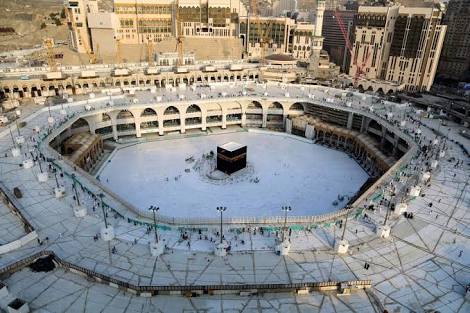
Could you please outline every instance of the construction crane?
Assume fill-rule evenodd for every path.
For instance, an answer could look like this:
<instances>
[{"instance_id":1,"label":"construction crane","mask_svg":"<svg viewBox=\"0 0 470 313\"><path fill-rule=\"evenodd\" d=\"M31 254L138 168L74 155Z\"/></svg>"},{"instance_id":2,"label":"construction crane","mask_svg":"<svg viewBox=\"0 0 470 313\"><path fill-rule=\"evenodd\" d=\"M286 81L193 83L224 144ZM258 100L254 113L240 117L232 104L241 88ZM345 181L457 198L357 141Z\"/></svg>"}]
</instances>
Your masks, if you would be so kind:
<instances>
[{"instance_id":1,"label":"construction crane","mask_svg":"<svg viewBox=\"0 0 470 313\"><path fill-rule=\"evenodd\" d=\"M358 55L355 55L350 41L346 29L345 31L344 22L339 11L335 10L333 15L339 27L346 44L346 47L351 56L351 60L356 67L356 72L354 76L354 81L353 85L356 86L359 78L363 76L367 72L363 69L365 68L370 56L370 51L371 50L367 49L367 53L363 56L362 64L358 64Z\"/></svg>"},{"instance_id":2,"label":"construction crane","mask_svg":"<svg viewBox=\"0 0 470 313\"><path fill-rule=\"evenodd\" d=\"M78 42L82 42L89 60L90 65L91 64L95 64L97 60L96 54L95 54L89 46L87 41L82 38L78 28L76 32L78 37ZM76 24L75 20L72 15L69 8L65 7L65 11L66 15L68 21L70 21L72 28L73 32L76 28Z\"/></svg>"},{"instance_id":3,"label":"construction crane","mask_svg":"<svg viewBox=\"0 0 470 313\"><path fill-rule=\"evenodd\" d=\"M52 38L46 38L43 40L43 44L46 49L46 55L47 63L51 72L53 72L57 71L57 65L55 60L54 45L54 39Z\"/></svg>"},{"instance_id":4,"label":"construction crane","mask_svg":"<svg viewBox=\"0 0 470 313\"><path fill-rule=\"evenodd\" d=\"M176 0L175 3L176 9L175 7L176 13L176 49L178 54L177 65L178 66L183 66L184 64L183 43L183 34L180 20L179 7L179 0Z\"/></svg>"}]
</instances>

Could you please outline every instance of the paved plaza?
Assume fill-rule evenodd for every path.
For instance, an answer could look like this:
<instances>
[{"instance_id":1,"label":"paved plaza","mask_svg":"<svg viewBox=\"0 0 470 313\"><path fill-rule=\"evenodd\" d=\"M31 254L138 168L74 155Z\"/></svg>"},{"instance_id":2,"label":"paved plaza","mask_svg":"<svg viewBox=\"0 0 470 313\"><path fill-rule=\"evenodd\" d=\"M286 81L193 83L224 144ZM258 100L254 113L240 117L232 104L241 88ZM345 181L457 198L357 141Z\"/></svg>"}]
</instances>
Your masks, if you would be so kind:
<instances>
[{"instance_id":1,"label":"paved plaza","mask_svg":"<svg viewBox=\"0 0 470 313\"><path fill-rule=\"evenodd\" d=\"M48 109L22 117L28 123L20 132L26 138L21 157L12 157L10 150L12 143L8 129L0 133L0 180L10 191L19 185L24 195L19 201L23 215L37 231L40 241L34 240L13 251L0 255L0 269L44 249L52 251L62 260L127 283L140 286L277 283L372 280L372 288L355 292L350 295L339 295L335 292L313 292L307 295L295 295L291 293L272 293L247 296L219 295L192 297L161 295L148 298L95 282L59 267L49 272L32 273L28 267L0 279L8 286L10 294L25 300L33 310L48 312L378 312L385 307L390 312L470 312L470 303L466 298L466 287L470 280L469 210L470 204L469 182L470 176L469 160L463 149L470 150L470 142L458 134L459 126L450 123L441 133L440 142L445 141L445 152L429 183L425 185L420 196L408 201L408 212L413 213L412 219L392 215L388 222L392 229L389 239L378 238L375 233L376 225L383 223L386 212L378 200L369 199L364 205L374 203L377 209L349 218L345 238L350 242L349 253L340 256L333 248L344 229L337 223L324 223L313 228L294 230L291 236L292 247L288 257L274 254L275 234L270 231L260 232L259 227L244 226L226 230L226 240L230 241L233 249L225 258L213 255L214 241L218 240L217 227L198 229L161 228L159 232L167 247L165 253L158 257L150 256L148 244L154 239L146 225L136 225L119 216L136 216L128 211L95 181L79 177L87 189L97 193L104 192L106 201L117 211L108 213L108 220L115 228L117 238L108 242L96 238L104 221L98 199L79 188L79 197L89 214L83 218L74 217L72 208L75 204L71 179L58 173L58 182L66 187L66 197L57 200L53 192L56 182L51 171L47 183L37 181L38 165L28 169L18 166L28 149L38 142L47 126ZM221 90L228 90L227 98L259 94L280 97L287 96L337 106L368 110L373 101L360 93L345 101L334 99L333 90L295 86L280 87L251 84L247 86L232 85L202 89L209 99L217 97ZM400 127L410 133L421 130L420 141L435 140L438 120L418 117L413 108L392 107L394 115L390 120L396 126L403 119L407 124ZM0 207L0 244L5 244L26 234L20 222L3 203ZM133 97L115 96L112 105L127 105L134 97L141 103L150 102L159 95L164 97L160 101L177 101L179 93L187 98L200 98L201 90L188 89L157 94L142 92ZM87 104L96 108L109 105L109 97L96 97ZM85 103L66 105L68 115L83 111ZM374 104L374 113L383 118L389 112L384 104ZM50 111L57 124L64 118L59 106ZM415 158L405 172L409 174L426 159ZM42 126L39 135L32 130L36 126ZM47 150L41 146L41 151L49 157ZM67 167L63 170L72 172L73 168Z\"/></svg>"}]
</instances>

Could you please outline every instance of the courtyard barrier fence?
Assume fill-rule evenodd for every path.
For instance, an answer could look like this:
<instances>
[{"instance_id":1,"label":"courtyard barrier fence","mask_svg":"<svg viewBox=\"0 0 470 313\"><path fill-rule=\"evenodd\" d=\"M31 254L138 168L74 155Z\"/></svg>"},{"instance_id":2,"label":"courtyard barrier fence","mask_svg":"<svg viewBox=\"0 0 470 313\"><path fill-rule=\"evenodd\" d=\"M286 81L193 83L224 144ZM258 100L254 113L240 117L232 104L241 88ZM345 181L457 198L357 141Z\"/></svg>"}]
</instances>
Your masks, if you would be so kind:
<instances>
[{"instance_id":1,"label":"courtyard barrier fence","mask_svg":"<svg viewBox=\"0 0 470 313\"><path fill-rule=\"evenodd\" d=\"M237 293L247 291L252 293L263 292L271 292L269 293L305 290L311 291L334 290L340 290L344 288L359 289L368 289L372 287L372 280L366 280L336 281L314 282L284 283L262 283L240 284L215 284L193 285L136 285L108 276L61 259L53 251L43 250L20 260L15 262L0 269L0 275L5 274L11 274L20 270L30 265L40 258L47 257L52 257L55 264L74 273L93 279L98 282L142 296L148 296L169 293L187 295L214 294L218 292Z\"/></svg>"}]
</instances>

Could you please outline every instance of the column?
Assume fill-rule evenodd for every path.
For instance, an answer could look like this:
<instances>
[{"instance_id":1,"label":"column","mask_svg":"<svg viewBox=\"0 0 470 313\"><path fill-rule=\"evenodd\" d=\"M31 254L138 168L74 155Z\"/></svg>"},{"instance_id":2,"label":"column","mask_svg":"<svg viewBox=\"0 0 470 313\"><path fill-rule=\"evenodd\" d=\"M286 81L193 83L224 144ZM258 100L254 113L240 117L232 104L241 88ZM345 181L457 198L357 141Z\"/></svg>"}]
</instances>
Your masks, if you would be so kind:
<instances>
[{"instance_id":1,"label":"column","mask_svg":"<svg viewBox=\"0 0 470 313\"><path fill-rule=\"evenodd\" d=\"M180 113L180 131L183 135L185 132L185 115L186 117L185 113Z\"/></svg>"},{"instance_id":2,"label":"column","mask_svg":"<svg viewBox=\"0 0 470 313\"><path fill-rule=\"evenodd\" d=\"M135 128L136 133L136 137L139 138L141 137L141 126L140 128L141 119L139 117L135 117L137 118L134 118Z\"/></svg>"},{"instance_id":3,"label":"column","mask_svg":"<svg viewBox=\"0 0 470 313\"><path fill-rule=\"evenodd\" d=\"M348 116L347 127L348 129L352 129L353 120L354 114L351 112L349 112Z\"/></svg>"},{"instance_id":4,"label":"column","mask_svg":"<svg viewBox=\"0 0 470 313\"><path fill-rule=\"evenodd\" d=\"M117 140L118 138L117 125L117 121L115 116L111 116L112 127L112 131L114 140Z\"/></svg>"},{"instance_id":5,"label":"column","mask_svg":"<svg viewBox=\"0 0 470 313\"><path fill-rule=\"evenodd\" d=\"M360 132L362 133L366 131L367 117L363 116L362 119Z\"/></svg>"},{"instance_id":6,"label":"column","mask_svg":"<svg viewBox=\"0 0 470 313\"><path fill-rule=\"evenodd\" d=\"M226 117L228 115L224 112L222 112L222 129L226 129L227 125L227 122ZM243 125L243 114L242 116L242 127Z\"/></svg>"},{"instance_id":7,"label":"column","mask_svg":"<svg viewBox=\"0 0 470 313\"><path fill-rule=\"evenodd\" d=\"M201 112L201 117L202 131L206 131L207 127L207 118L205 110L204 112Z\"/></svg>"},{"instance_id":8,"label":"column","mask_svg":"<svg viewBox=\"0 0 470 313\"><path fill-rule=\"evenodd\" d=\"M266 128L267 124L267 110L263 109L262 114L262 128Z\"/></svg>"},{"instance_id":9,"label":"column","mask_svg":"<svg viewBox=\"0 0 470 313\"><path fill-rule=\"evenodd\" d=\"M163 113L159 113L158 116L158 132L160 136L164 135L164 128Z\"/></svg>"}]
</instances>

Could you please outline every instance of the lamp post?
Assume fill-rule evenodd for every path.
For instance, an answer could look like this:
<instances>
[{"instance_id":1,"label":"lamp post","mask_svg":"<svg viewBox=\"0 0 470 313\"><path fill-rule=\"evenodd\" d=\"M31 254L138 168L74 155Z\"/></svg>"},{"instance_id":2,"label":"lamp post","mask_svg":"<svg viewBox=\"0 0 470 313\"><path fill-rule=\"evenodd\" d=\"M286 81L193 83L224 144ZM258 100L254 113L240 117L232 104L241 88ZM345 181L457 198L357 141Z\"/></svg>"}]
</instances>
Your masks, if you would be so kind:
<instances>
[{"instance_id":1,"label":"lamp post","mask_svg":"<svg viewBox=\"0 0 470 313\"><path fill-rule=\"evenodd\" d=\"M216 207L217 211L219 211L220 215L220 243L223 243L223 212L226 211L227 208L225 207Z\"/></svg>"},{"instance_id":2,"label":"lamp post","mask_svg":"<svg viewBox=\"0 0 470 313\"><path fill-rule=\"evenodd\" d=\"M106 213L104 209L104 204L103 199L104 195L105 194L101 193L99 195L101 201L101 205L104 221L105 224L105 228L108 228L107 218L106 217Z\"/></svg>"},{"instance_id":3,"label":"lamp post","mask_svg":"<svg viewBox=\"0 0 470 313\"><path fill-rule=\"evenodd\" d=\"M158 235L157 231L156 216L156 211L157 213L159 209L160 208L153 205L151 205L148 209L152 211L153 213L154 228L155 236L155 240L157 244L158 242Z\"/></svg>"},{"instance_id":4,"label":"lamp post","mask_svg":"<svg viewBox=\"0 0 470 313\"><path fill-rule=\"evenodd\" d=\"M346 207L347 212L343 228L342 236L341 237L341 241L345 240L344 239L347 223L348 218L350 211L350 207L348 207L350 206Z\"/></svg>"},{"instance_id":5,"label":"lamp post","mask_svg":"<svg viewBox=\"0 0 470 313\"><path fill-rule=\"evenodd\" d=\"M72 174L73 185L72 185L75 195L75 197L77 202L77 206L80 206L80 202L77 188L76 187L76 183L75 174Z\"/></svg>"},{"instance_id":6,"label":"lamp post","mask_svg":"<svg viewBox=\"0 0 470 313\"><path fill-rule=\"evenodd\" d=\"M19 119L21 115L21 111L19 110L17 110L15 111L17 119L16 117L15 121L16 125L18 134L18 136L21 136L20 132L20 128L18 122Z\"/></svg>"},{"instance_id":7,"label":"lamp post","mask_svg":"<svg viewBox=\"0 0 470 313\"><path fill-rule=\"evenodd\" d=\"M9 127L9 131L13 145L15 146L13 147L16 147L16 143L13 136L10 125L7 127Z\"/></svg>"},{"instance_id":8,"label":"lamp post","mask_svg":"<svg viewBox=\"0 0 470 313\"><path fill-rule=\"evenodd\" d=\"M56 185L57 190L59 187L60 189L60 187L57 176L57 171L58 170L54 169L54 174Z\"/></svg>"},{"instance_id":9,"label":"lamp post","mask_svg":"<svg viewBox=\"0 0 470 313\"><path fill-rule=\"evenodd\" d=\"M285 232L287 228L287 214L293 209L289 206L284 206L280 209L283 211L284 211L284 223L282 239L283 243L285 240Z\"/></svg>"}]
</instances>

